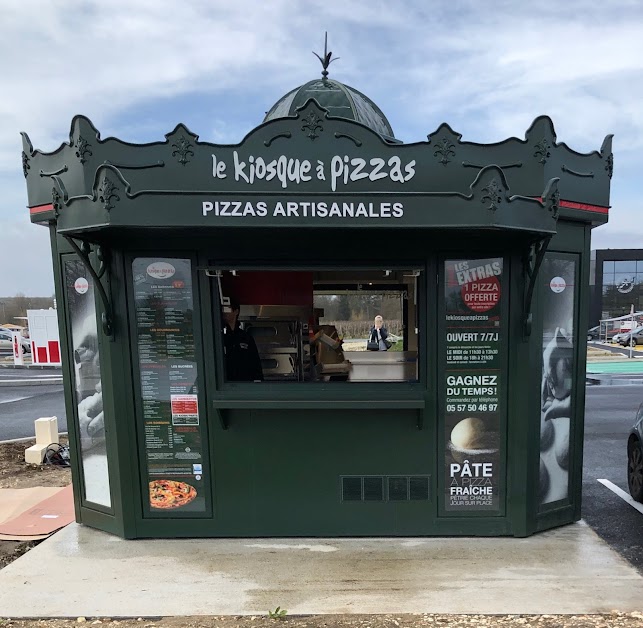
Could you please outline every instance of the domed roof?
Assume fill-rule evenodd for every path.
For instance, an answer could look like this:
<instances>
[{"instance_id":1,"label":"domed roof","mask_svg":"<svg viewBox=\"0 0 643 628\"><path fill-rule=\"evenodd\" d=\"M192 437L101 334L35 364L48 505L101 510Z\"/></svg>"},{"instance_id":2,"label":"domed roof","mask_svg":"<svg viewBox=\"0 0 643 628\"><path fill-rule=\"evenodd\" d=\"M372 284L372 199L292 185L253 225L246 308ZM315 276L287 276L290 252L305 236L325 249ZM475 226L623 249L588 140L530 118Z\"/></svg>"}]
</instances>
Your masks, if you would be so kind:
<instances>
[{"instance_id":1,"label":"domed roof","mask_svg":"<svg viewBox=\"0 0 643 628\"><path fill-rule=\"evenodd\" d=\"M378 106L366 96L357 90L336 80L329 79L324 78L311 81L291 91L277 101L265 116L264 122L295 115L296 109L303 106L311 97L322 107L328 110L330 116L339 117L354 120L367 126L382 136L386 140L395 141L394 133L386 117Z\"/></svg>"}]
</instances>

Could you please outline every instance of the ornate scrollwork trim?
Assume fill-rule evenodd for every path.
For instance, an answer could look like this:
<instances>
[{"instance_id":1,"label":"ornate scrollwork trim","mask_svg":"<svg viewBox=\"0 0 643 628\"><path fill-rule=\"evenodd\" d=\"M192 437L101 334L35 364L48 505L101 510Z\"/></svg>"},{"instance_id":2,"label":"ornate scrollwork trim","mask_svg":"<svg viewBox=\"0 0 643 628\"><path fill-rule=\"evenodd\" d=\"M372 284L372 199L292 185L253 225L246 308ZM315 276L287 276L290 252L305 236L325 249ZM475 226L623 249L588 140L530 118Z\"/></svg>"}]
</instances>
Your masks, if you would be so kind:
<instances>
[{"instance_id":1,"label":"ornate scrollwork trim","mask_svg":"<svg viewBox=\"0 0 643 628\"><path fill-rule=\"evenodd\" d=\"M536 151L534 153L533 157L539 157L538 162L542 164L546 164L547 160L551 155L550 150L551 146L547 140L544 136L539 142L535 144Z\"/></svg>"},{"instance_id":2,"label":"ornate scrollwork trim","mask_svg":"<svg viewBox=\"0 0 643 628\"><path fill-rule=\"evenodd\" d=\"M542 203L552 215L552 216L556 221L558 219L560 210L560 194L558 188L559 178L553 178L548 183L542 197Z\"/></svg>"},{"instance_id":3,"label":"ornate scrollwork trim","mask_svg":"<svg viewBox=\"0 0 643 628\"><path fill-rule=\"evenodd\" d=\"M165 162L161 160L154 163L142 164L130 164L114 163L109 160L105 160L102 164L112 166L118 169L130 169L139 170L160 167L165 167Z\"/></svg>"},{"instance_id":4,"label":"ornate scrollwork trim","mask_svg":"<svg viewBox=\"0 0 643 628\"><path fill-rule=\"evenodd\" d=\"M99 188L100 193L99 199L105 210L109 211L115 207L111 200L120 201L120 197L116 192L119 190L113 182L113 181L106 176L103 180L102 184Z\"/></svg>"},{"instance_id":5,"label":"ornate scrollwork trim","mask_svg":"<svg viewBox=\"0 0 643 628\"><path fill-rule=\"evenodd\" d=\"M60 211L62 207L61 200L61 196L57 188L54 186L52 189L52 209L53 207L55 217L58 218Z\"/></svg>"},{"instance_id":6,"label":"ornate scrollwork trim","mask_svg":"<svg viewBox=\"0 0 643 628\"><path fill-rule=\"evenodd\" d=\"M560 167L563 172L566 172L575 176L582 177L593 178L595 173L591 172L585 172L587 173L575 171L571 169L564 164Z\"/></svg>"},{"instance_id":7,"label":"ornate scrollwork trim","mask_svg":"<svg viewBox=\"0 0 643 628\"><path fill-rule=\"evenodd\" d=\"M348 134L339 132L335 132L334 135L335 139L345 138L350 140L358 147L362 146L362 142L356 138Z\"/></svg>"},{"instance_id":8,"label":"ornate scrollwork trim","mask_svg":"<svg viewBox=\"0 0 643 628\"><path fill-rule=\"evenodd\" d=\"M109 260L107 253L102 247L97 247L97 257L100 262L100 267L98 273L93 267L91 263L90 256L91 249L88 243L84 241L80 247L73 238L67 235L61 234L84 263L92 277L94 281L103 305L102 322L102 327L104 334L108 337L112 338L114 333L113 322L113 309L101 280L106 271Z\"/></svg>"},{"instance_id":9,"label":"ornate scrollwork trim","mask_svg":"<svg viewBox=\"0 0 643 628\"><path fill-rule=\"evenodd\" d=\"M171 146L176 149L172 152L172 156L178 156L178 161L181 165L185 166L189 162L188 155L193 157L194 153L191 149L194 145L185 137L187 136L183 135Z\"/></svg>"},{"instance_id":10,"label":"ornate scrollwork trim","mask_svg":"<svg viewBox=\"0 0 643 628\"><path fill-rule=\"evenodd\" d=\"M77 150L75 153L81 164L84 164L87 160L85 155L93 155L91 148L91 144L88 143L86 139L79 135L77 140L75 143Z\"/></svg>"},{"instance_id":11,"label":"ornate scrollwork trim","mask_svg":"<svg viewBox=\"0 0 643 628\"><path fill-rule=\"evenodd\" d=\"M607 171L608 175L608 176L611 180L613 173L613 154L611 153L607 156L606 161L605 170Z\"/></svg>"},{"instance_id":12,"label":"ornate scrollwork trim","mask_svg":"<svg viewBox=\"0 0 643 628\"><path fill-rule=\"evenodd\" d=\"M519 168L523 166L523 162L515 162L515 163L503 165L497 166L503 170L510 168ZM467 161L463 161L462 164L463 167L470 167L478 169L481 169L485 167L484 165L475 164L471 162Z\"/></svg>"},{"instance_id":13,"label":"ornate scrollwork trim","mask_svg":"<svg viewBox=\"0 0 643 628\"><path fill-rule=\"evenodd\" d=\"M307 137L314 141L319 135L317 131L323 132L322 120L314 111L310 111L304 118L302 118L303 123L301 129L303 131L307 131Z\"/></svg>"},{"instance_id":14,"label":"ornate scrollwork trim","mask_svg":"<svg viewBox=\"0 0 643 628\"><path fill-rule=\"evenodd\" d=\"M30 162L30 160L27 154L23 150L22 155L22 159L23 173L25 178L27 178L28 174L28 170L30 170L29 160Z\"/></svg>"},{"instance_id":15,"label":"ornate scrollwork trim","mask_svg":"<svg viewBox=\"0 0 643 628\"><path fill-rule=\"evenodd\" d=\"M437 142L435 146L434 157L440 157L439 161L442 165L446 166L452 160L448 158L456 156L455 148L455 144L451 143L446 137L444 137Z\"/></svg>"},{"instance_id":16,"label":"ornate scrollwork trim","mask_svg":"<svg viewBox=\"0 0 643 628\"><path fill-rule=\"evenodd\" d=\"M490 205L486 208L491 211L496 211L503 198L504 189L497 178L493 178L482 190L486 193L481 198L481 202L484 203L490 202Z\"/></svg>"},{"instance_id":17,"label":"ornate scrollwork trim","mask_svg":"<svg viewBox=\"0 0 643 628\"><path fill-rule=\"evenodd\" d=\"M536 280L546 252L553 235L547 235L542 239L531 244L524 256L523 261L523 268L526 276L524 304L523 309L523 333L526 338L531 335L533 319L531 308Z\"/></svg>"},{"instance_id":18,"label":"ornate scrollwork trim","mask_svg":"<svg viewBox=\"0 0 643 628\"><path fill-rule=\"evenodd\" d=\"M68 167L69 166L65 165L63 167L55 171L49 172L45 172L41 169L39 175L41 177L47 177L57 175L64 173L68 171Z\"/></svg>"},{"instance_id":19,"label":"ornate scrollwork trim","mask_svg":"<svg viewBox=\"0 0 643 628\"><path fill-rule=\"evenodd\" d=\"M550 242L554 234L548 234L530 245L528 250L524 253L523 266L526 279L523 312L523 333L526 338L531 335L533 316L531 310L534 291L539 270ZM542 204L551 212L553 220L557 220L559 215L560 199L558 184L561 179L553 178L548 183L542 195Z\"/></svg>"},{"instance_id":20,"label":"ornate scrollwork trim","mask_svg":"<svg viewBox=\"0 0 643 628\"><path fill-rule=\"evenodd\" d=\"M277 139L281 138L290 139L293 135L289 132L283 132L277 134L271 138L263 142L266 147L268 147Z\"/></svg>"}]
</instances>

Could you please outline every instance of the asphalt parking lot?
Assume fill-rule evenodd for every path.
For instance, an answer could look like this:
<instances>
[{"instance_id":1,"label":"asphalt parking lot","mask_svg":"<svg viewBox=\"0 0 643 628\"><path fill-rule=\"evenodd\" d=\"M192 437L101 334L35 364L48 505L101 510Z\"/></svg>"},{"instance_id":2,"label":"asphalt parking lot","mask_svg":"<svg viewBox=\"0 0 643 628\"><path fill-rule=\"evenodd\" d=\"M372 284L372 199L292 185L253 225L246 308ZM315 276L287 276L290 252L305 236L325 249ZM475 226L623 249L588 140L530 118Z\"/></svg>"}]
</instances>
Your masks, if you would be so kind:
<instances>
[{"instance_id":1,"label":"asphalt parking lot","mask_svg":"<svg viewBox=\"0 0 643 628\"><path fill-rule=\"evenodd\" d=\"M66 412L64 404L61 369L36 369L32 368L24 369L0 368L0 440L7 440L34 436L34 420L41 417L54 416L58 417L58 427L60 432L67 432Z\"/></svg>"}]
</instances>

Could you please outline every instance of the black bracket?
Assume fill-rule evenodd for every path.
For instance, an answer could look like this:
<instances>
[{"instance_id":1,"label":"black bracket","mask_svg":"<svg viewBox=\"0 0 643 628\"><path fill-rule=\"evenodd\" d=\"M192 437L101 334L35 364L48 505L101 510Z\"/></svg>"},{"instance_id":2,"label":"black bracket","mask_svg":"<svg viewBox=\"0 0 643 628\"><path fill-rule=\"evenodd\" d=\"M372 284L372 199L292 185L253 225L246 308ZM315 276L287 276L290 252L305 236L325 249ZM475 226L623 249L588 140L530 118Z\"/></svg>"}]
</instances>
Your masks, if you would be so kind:
<instances>
[{"instance_id":1,"label":"black bracket","mask_svg":"<svg viewBox=\"0 0 643 628\"><path fill-rule=\"evenodd\" d=\"M523 334L526 338L531 335L533 319L531 309L536 280L546 252L549 244L553 235L549 235L542 239L531 244L523 259L523 266L526 276L526 287L524 300L523 319Z\"/></svg>"},{"instance_id":2,"label":"black bracket","mask_svg":"<svg viewBox=\"0 0 643 628\"><path fill-rule=\"evenodd\" d=\"M531 243L523 258L523 268L526 276L523 315L523 336L528 338L531 334L533 321L532 306L533 295L538 274L550 242L554 234L542 234L540 239ZM554 221L558 221L560 206L560 195L558 189L559 178L551 178L548 183L543 193L541 202L544 209L550 213Z\"/></svg>"},{"instance_id":3,"label":"black bracket","mask_svg":"<svg viewBox=\"0 0 643 628\"><path fill-rule=\"evenodd\" d=\"M228 430L228 422L226 414L226 409L219 407L218 408L215 404L214 411L223 430Z\"/></svg>"},{"instance_id":4,"label":"black bracket","mask_svg":"<svg viewBox=\"0 0 643 628\"><path fill-rule=\"evenodd\" d=\"M108 268L109 258L107 251L99 246L96 249L96 255L100 264L98 271L93 268L90 258L91 249L90 244L84 241L80 247L70 236L64 235L63 236L84 263L93 279L103 304L102 323L102 328L105 335L111 338L114 332L113 327L113 313L111 304L101 280Z\"/></svg>"}]
</instances>

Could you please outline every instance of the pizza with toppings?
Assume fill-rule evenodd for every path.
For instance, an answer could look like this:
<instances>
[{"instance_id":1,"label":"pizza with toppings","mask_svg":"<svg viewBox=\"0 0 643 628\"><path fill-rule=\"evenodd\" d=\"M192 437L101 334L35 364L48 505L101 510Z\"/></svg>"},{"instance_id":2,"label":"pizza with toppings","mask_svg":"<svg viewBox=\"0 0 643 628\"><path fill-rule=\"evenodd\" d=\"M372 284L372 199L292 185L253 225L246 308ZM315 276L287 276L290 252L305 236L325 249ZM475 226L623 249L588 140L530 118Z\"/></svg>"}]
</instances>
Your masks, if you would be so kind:
<instances>
[{"instance_id":1,"label":"pizza with toppings","mask_svg":"<svg viewBox=\"0 0 643 628\"><path fill-rule=\"evenodd\" d=\"M169 509L182 507L194 500L197 495L197 491L192 485L182 482L162 479L149 482L150 504L152 508L163 509Z\"/></svg>"}]
</instances>

